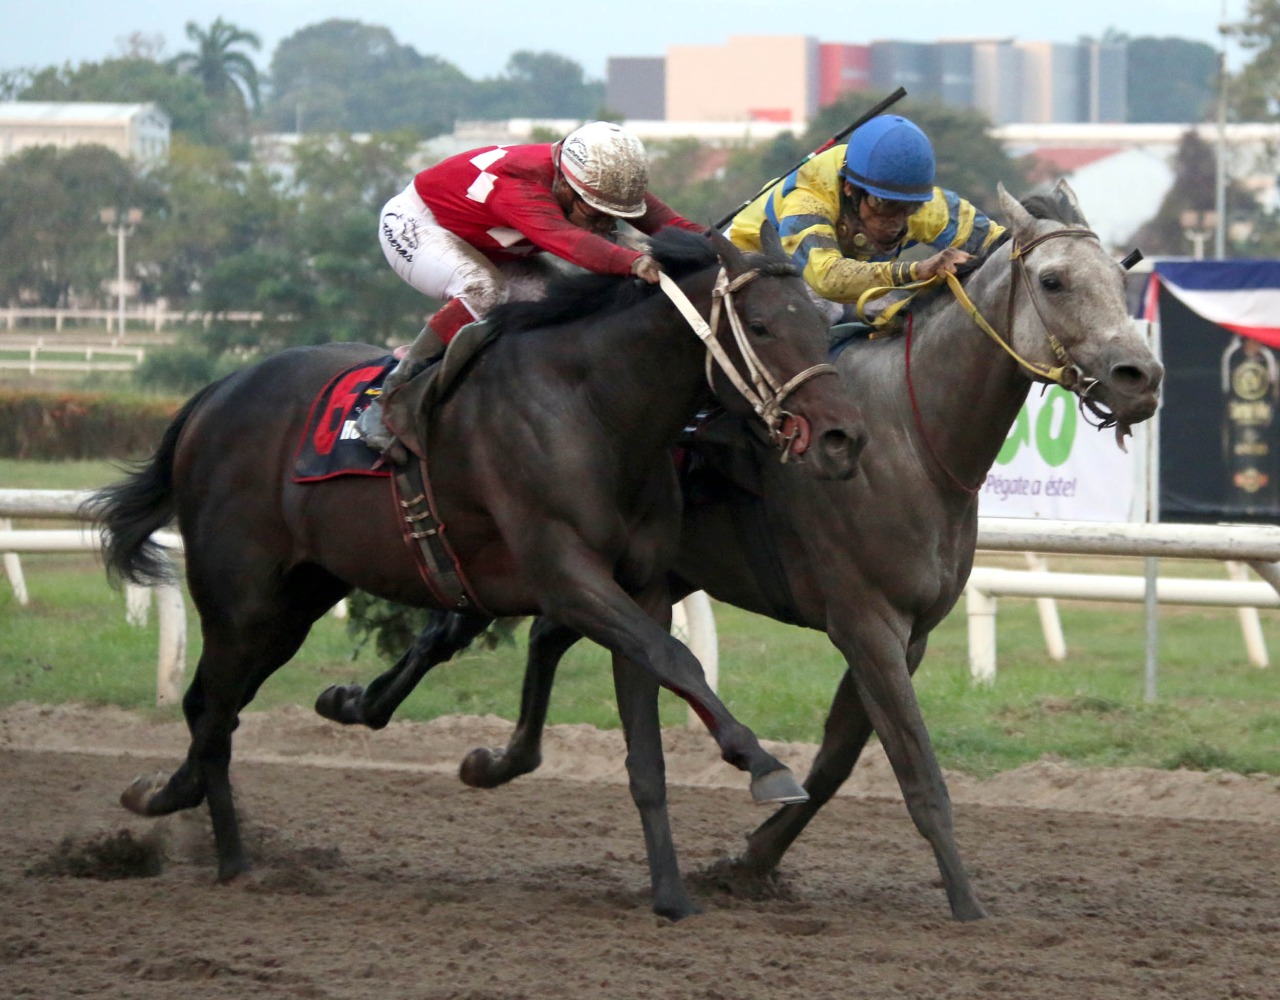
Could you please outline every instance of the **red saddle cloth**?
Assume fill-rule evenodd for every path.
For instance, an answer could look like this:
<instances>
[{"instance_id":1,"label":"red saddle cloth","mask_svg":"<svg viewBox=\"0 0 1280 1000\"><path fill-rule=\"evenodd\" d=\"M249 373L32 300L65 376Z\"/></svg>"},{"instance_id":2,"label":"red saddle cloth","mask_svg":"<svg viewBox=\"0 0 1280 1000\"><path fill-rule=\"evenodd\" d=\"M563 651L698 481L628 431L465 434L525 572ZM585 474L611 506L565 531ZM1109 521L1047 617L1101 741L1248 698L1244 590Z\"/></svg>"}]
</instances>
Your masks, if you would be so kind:
<instances>
[{"instance_id":1,"label":"red saddle cloth","mask_svg":"<svg viewBox=\"0 0 1280 1000\"><path fill-rule=\"evenodd\" d=\"M343 475L389 476L392 472L386 468L373 468L381 455L366 444L355 429L355 422L366 407L379 396L384 378L396 364L395 356L387 355L348 368L332 378L312 403L307 422L295 455L293 481L301 483L321 481Z\"/></svg>"}]
</instances>

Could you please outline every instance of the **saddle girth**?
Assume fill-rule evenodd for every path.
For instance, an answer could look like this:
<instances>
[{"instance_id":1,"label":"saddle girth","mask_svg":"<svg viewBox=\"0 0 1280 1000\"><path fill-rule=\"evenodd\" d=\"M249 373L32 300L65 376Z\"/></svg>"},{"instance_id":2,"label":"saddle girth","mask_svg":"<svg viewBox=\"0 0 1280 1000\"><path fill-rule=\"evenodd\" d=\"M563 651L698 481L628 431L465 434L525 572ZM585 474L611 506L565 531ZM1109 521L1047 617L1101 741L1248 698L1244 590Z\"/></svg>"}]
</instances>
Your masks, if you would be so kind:
<instances>
[{"instance_id":1,"label":"saddle girth","mask_svg":"<svg viewBox=\"0 0 1280 1000\"><path fill-rule=\"evenodd\" d=\"M393 496L402 518L401 529L403 537L415 559L420 575L442 608L452 611L478 613L493 617L476 597L445 534L445 526L439 521L431 494L425 460L410 456L409 460L397 468L392 478Z\"/></svg>"}]
</instances>

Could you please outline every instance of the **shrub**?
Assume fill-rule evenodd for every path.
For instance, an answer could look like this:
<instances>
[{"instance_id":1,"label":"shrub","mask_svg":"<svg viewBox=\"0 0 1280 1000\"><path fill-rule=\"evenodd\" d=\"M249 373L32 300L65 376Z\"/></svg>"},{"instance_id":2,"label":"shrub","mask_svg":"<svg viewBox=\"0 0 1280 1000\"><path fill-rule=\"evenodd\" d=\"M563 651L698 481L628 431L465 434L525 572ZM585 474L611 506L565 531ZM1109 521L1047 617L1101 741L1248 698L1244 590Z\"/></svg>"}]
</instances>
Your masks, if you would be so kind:
<instances>
[{"instance_id":1,"label":"shrub","mask_svg":"<svg viewBox=\"0 0 1280 1000\"><path fill-rule=\"evenodd\" d=\"M163 431L180 406L180 401L149 397L68 392L31 392L0 387L0 457L48 460L91 459L131 460L149 456L162 436Z\"/></svg>"}]
</instances>

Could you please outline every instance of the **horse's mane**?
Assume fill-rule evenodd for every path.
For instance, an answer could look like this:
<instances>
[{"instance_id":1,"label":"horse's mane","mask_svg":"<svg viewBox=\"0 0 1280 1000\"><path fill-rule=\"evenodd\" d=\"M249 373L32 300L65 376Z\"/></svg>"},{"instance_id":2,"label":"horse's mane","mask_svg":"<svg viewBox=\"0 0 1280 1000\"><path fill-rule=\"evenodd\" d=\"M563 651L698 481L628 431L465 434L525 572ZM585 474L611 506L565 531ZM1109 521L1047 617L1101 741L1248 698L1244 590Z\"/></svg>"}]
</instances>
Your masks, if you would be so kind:
<instances>
[{"instance_id":1,"label":"horse's mane","mask_svg":"<svg viewBox=\"0 0 1280 1000\"><path fill-rule=\"evenodd\" d=\"M583 272L557 276L549 283L544 298L531 302L512 302L499 306L489 314L488 320L496 331L503 334L564 323L587 315L598 316L620 312L659 292L657 286L623 277ZM687 229L667 227L650 237L648 251L672 279L678 280L719 264L716 248L707 236ZM785 275L798 273L789 262L764 255L752 255L752 265L768 274Z\"/></svg>"},{"instance_id":2,"label":"horse's mane","mask_svg":"<svg viewBox=\"0 0 1280 1000\"><path fill-rule=\"evenodd\" d=\"M1082 225L1085 221L1066 199L1060 199L1051 192L1032 194L1021 200L1022 206L1033 218L1059 222L1065 225ZM976 271L992 256L994 252L1011 238L1011 231L1007 228L988 248L957 269L957 276L963 284L969 275ZM923 318L923 311L937 302L946 300L938 294L944 290L944 286L938 286L915 300L904 312L915 314L919 318Z\"/></svg>"}]
</instances>

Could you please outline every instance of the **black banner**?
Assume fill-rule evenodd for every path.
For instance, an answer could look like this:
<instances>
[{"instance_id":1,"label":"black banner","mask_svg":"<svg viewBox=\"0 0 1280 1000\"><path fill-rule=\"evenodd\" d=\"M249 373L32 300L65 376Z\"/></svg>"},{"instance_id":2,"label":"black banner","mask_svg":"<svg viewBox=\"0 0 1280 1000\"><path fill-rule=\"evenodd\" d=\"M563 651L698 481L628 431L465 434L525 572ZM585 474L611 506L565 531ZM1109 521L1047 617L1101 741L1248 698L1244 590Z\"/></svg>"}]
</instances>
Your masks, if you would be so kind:
<instances>
[{"instance_id":1,"label":"black banner","mask_svg":"<svg viewBox=\"0 0 1280 1000\"><path fill-rule=\"evenodd\" d=\"M1191 311L1161 285L1159 291L1162 360L1167 368L1160 412L1160 520L1169 522L1212 523L1217 522L1280 523L1280 420L1277 413L1280 396L1277 352L1255 340L1239 336Z\"/></svg>"}]
</instances>

